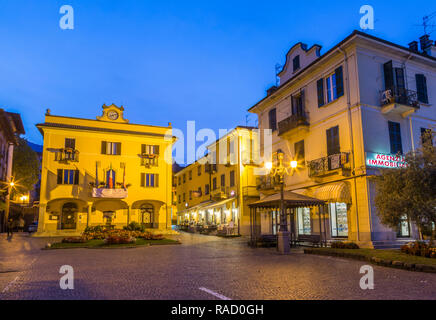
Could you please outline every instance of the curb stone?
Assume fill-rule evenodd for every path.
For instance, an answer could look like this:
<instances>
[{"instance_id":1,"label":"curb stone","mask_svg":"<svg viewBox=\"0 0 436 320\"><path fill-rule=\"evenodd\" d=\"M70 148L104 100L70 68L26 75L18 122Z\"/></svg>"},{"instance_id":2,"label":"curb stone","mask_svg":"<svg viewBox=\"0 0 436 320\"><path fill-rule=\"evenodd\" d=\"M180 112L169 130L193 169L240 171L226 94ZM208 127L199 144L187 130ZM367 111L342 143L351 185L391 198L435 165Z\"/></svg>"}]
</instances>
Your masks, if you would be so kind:
<instances>
[{"instance_id":1,"label":"curb stone","mask_svg":"<svg viewBox=\"0 0 436 320\"><path fill-rule=\"evenodd\" d=\"M321 251L317 252L312 249L304 249L304 253L307 254L320 255L324 256L343 257L348 258L356 260L361 260L370 262L374 264L386 267L395 268L411 271L416 271L428 273L436 273L436 266L429 265L408 263L400 261L395 261L387 260L376 257L370 257L357 254L346 253L338 252L331 252Z\"/></svg>"}]
</instances>

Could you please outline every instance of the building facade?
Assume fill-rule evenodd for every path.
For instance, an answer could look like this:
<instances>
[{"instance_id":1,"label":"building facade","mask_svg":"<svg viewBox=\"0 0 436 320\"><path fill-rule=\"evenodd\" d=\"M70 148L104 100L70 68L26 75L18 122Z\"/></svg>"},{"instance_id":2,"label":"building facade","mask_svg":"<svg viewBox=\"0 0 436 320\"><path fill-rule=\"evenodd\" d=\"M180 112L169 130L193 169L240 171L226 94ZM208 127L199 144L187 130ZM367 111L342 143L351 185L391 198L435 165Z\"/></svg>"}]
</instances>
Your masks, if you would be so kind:
<instances>
[{"instance_id":1,"label":"building facade","mask_svg":"<svg viewBox=\"0 0 436 320\"><path fill-rule=\"evenodd\" d=\"M402 155L419 147L423 131L436 127L436 48L427 36L420 38L421 50L416 42L412 42L408 48L356 31L326 53L321 55L321 46L315 45L310 48L300 42L288 51L283 69L279 74L281 85L269 89L265 98L252 107L249 111L258 115L260 129L272 129L273 151L282 150L286 155L286 161L298 160L299 168L285 179L286 190L325 201L327 205L320 216L317 208L299 208L292 219L295 223L293 232L299 235L326 234L328 240L343 239L353 241L366 248L397 246L401 239L419 239L418 229L411 224L406 216L396 231L381 224L374 205L375 189L373 178L381 168L392 168L404 165ZM275 233L277 223L273 213L262 215L262 233ZM261 196L265 196L275 192L269 178L265 176L260 179Z\"/></svg>"},{"instance_id":2,"label":"building facade","mask_svg":"<svg viewBox=\"0 0 436 320\"><path fill-rule=\"evenodd\" d=\"M39 212L39 222L37 236L74 234L78 234L88 226L102 225L113 228L121 228L134 221L143 224L151 230L162 232L171 228L171 200L172 172L171 159L165 159L165 151L172 146L171 126L166 127L132 124L123 117L124 107L110 106L103 105L103 114L95 120L56 116L47 111L44 123L36 125L44 137Z\"/></svg>"},{"instance_id":3,"label":"building facade","mask_svg":"<svg viewBox=\"0 0 436 320\"><path fill-rule=\"evenodd\" d=\"M9 211L11 186L10 183L14 180L12 176L13 157L14 149L18 142L17 137L20 135L25 133L20 114L8 112L0 108L0 231L4 229L5 223L8 217L6 216Z\"/></svg>"},{"instance_id":4,"label":"building facade","mask_svg":"<svg viewBox=\"0 0 436 320\"><path fill-rule=\"evenodd\" d=\"M175 200L177 204L178 225L184 225L193 229L200 228L208 228L213 231L224 232L231 235L249 235L249 204L259 199L254 171L257 166L256 161L258 135L256 128L239 126L208 147L208 154L190 165L177 172L174 177L175 191Z\"/></svg>"}]
</instances>

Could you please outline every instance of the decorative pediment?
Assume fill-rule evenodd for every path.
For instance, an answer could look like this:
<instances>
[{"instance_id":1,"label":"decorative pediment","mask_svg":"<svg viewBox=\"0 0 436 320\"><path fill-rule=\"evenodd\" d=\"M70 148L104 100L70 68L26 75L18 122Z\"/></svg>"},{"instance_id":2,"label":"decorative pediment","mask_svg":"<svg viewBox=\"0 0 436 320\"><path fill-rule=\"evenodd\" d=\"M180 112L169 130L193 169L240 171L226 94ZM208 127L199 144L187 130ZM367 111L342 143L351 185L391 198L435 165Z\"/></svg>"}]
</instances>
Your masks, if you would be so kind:
<instances>
[{"instance_id":1,"label":"decorative pediment","mask_svg":"<svg viewBox=\"0 0 436 320\"><path fill-rule=\"evenodd\" d=\"M314 61L320 57L321 46L315 44L310 48L308 49L306 44L299 42L291 48L288 52L286 56L286 61L284 66L282 70L278 75L280 78L281 85L291 78L296 74ZM296 62L297 68L294 67L294 61Z\"/></svg>"},{"instance_id":2,"label":"decorative pediment","mask_svg":"<svg viewBox=\"0 0 436 320\"><path fill-rule=\"evenodd\" d=\"M107 121L121 123L127 123L130 122L126 119L124 119L123 114L124 110L123 106L119 107L114 104L109 105L111 106L106 106L105 103L102 107L103 111L102 116L97 116L97 120L103 121Z\"/></svg>"}]
</instances>

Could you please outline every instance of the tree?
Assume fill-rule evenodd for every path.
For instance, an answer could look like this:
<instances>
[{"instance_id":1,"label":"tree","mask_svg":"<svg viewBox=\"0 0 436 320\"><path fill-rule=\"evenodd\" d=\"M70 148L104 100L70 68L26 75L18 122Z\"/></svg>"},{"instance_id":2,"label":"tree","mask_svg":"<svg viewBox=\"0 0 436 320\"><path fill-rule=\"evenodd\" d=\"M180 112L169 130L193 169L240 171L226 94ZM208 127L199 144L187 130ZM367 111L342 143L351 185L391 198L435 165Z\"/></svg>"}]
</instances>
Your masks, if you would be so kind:
<instances>
[{"instance_id":1,"label":"tree","mask_svg":"<svg viewBox=\"0 0 436 320\"><path fill-rule=\"evenodd\" d=\"M16 183L16 188L17 192L25 193L31 191L39 179L40 166L40 162L37 154L28 144L26 140L22 138L18 138L18 145L14 149L12 174Z\"/></svg>"},{"instance_id":2,"label":"tree","mask_svg":"<svg viewBox=\"0 0 436 320\"><path fill-rule=\"evenodd\" d=\"M376 176L376 190L375 205L382 223L395 229L397 229L405 215L413 222L417 225L421 233L432 235L433 240L435 236L436 216L436 149L433 143L436 132L428 131L422 135L422 141L420 147L414 152L410 152L406 154L405 158L407 166L397 169L383 169L380 176Z\"/></svg>"}]
</instances>

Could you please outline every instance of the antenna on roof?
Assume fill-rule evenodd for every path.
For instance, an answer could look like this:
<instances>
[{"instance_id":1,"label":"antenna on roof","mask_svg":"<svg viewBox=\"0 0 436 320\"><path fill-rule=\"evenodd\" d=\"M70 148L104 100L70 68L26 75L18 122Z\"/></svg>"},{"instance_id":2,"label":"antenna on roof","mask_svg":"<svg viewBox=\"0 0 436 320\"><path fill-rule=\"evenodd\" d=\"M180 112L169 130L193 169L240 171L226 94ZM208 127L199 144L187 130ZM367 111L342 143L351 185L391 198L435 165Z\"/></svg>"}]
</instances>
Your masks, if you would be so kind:
<instances>
[{"instance_id":1,"label":"antenna on roof","mask_svg":"<svg viewBox=\"0 0 436 320\"><path fill-rule=\"evenodd\" d=\"M283 67L281 64L277 63L275 66L275 72L276 82L276 86L277 88L280 84L280 79L278 75L281 71Z\"/></svg>"},{"instance_id":2,"label":"antenna on roof","mask_svg":"<svg viewBox=\"0 0 436 320\"><path fill-rule=\"evenodd\" d=\"M436 11L432 13L423 17L423 22L421 26L423 26L424 30L424 35L429 35L433 30L429 32L429 27L435 28L434 27L436 26L433 24L429 24L430 21L435 17L436 17Z\"/></svg>"}]
</instances>

